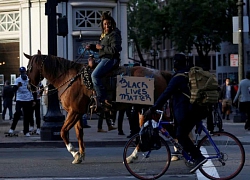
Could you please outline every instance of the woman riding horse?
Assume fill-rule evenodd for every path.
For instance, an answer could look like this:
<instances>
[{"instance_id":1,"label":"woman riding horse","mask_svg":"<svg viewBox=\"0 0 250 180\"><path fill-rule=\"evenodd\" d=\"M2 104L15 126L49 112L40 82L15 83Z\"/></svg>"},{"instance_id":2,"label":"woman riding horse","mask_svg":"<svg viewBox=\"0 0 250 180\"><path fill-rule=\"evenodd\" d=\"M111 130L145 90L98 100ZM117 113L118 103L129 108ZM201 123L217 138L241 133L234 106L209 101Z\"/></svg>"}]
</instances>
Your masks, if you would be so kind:
<instances>
[{"instance_id":1,"label":"woman riding horse","mask_svg":"<svg viewBox=\"0 0 250 180\"><path fill-rule=\"evenodd\" d=\"M100 60L97 66L93 72L91 76L92 77L93 85L97 95L97 108L101 106L106 105L111 106L111 102L108 102L107 95L105 88L105 87L102 82L102 77L120 62L120 52L122 49L121 44L122 42L120 29L116 28L116 24L113 18L106 12L102 15L101 27L102 29L102 33L100 39L100 44L93 45L88 45L87 44L86 49L90 49L94 51L99 51L99 56Z\"/></svg>"},{"instance_id":2,"label":"woman riding horse","mask_svg":"<svg viewBox=\"0 0 250 180\"><path fill-rule=\"evenodd\" d=\"M85 148L83 140L83 129L82 116L87 113L88 107L90 101L90 97L92 94L92 90L87 88L87 86L82 83L83 67L86 67L86 65L80 64L75 62L51 55L42 55L39 50L37 55L30 56L26 54L24 54L29 60L27 70L27 74L29 78L29 82L32 87L38 87L39 83L45 78L48 80L49 84L52 84L55 88L49 92L48 96L52 93L54 93L57 89L58 93L58 97L61 102L62 106L67 113L65 121L61 129L60 134L66 146L68 151L73 155L74 159L73 164L81 163L84 159L85 155ZM153 77L154 79L154 100L163 92L171 78L171 74L167 72L147 68L139 66L131 68L131 76L140 77ZM68 136L69 131L74 125L79 146L79 150L76 150L70 142ZM129 107L121 103L116 106L116 110L123 109ZM126 71L126 67L119 67L124 69L124 73Z\"/></svg>"}]
</instances>

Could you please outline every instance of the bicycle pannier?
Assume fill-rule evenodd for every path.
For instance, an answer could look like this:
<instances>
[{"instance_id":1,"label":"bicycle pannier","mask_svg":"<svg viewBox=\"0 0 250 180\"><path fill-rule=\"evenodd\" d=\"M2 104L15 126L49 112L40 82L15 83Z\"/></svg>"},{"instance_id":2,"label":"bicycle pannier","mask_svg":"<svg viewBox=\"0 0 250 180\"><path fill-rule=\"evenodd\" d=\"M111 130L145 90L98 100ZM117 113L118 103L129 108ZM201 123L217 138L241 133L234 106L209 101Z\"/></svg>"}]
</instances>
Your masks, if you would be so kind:
<instances>
[{"instance_id":1,"label":"bicycle pannier","mask_svg":"<svg viewBox=\"0 0 250 180\"><path fill-rule=\"evenodd\" d=\"M158 123L153 120L148 120L150 121L145 122L141 128L140 132L139 133L140 137L139 144L140 151L145 152L151 150L157 150L161 148L161 143L159 134L157 126L156 128L155 125L156 124Z\"/></svg>"}]
</instances>

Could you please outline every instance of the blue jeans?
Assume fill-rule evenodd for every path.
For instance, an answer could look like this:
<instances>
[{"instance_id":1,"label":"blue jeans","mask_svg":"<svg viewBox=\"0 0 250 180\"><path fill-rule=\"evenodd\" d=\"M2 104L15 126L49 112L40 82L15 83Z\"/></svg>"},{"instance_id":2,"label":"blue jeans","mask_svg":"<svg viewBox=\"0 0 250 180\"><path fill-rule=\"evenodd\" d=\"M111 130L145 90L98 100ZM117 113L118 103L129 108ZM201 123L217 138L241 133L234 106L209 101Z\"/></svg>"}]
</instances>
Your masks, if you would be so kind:
<instances>
[{"instance_id":1,"label":"blue jeans","mask_svg":"<svg viewBox=\"0 0 250 180\"><path fill-rule=\"evenodd\" d=\"M117 62L119 60L115 59L112 59L102 58L97 66L92 73L91 76L94 88L96 92L97 96L98 97L100 101L104 101L107 97L107 94L104 86L102 82L101 78L103 78L106 73L110 71Z\"/></svg>"}]
</instances>

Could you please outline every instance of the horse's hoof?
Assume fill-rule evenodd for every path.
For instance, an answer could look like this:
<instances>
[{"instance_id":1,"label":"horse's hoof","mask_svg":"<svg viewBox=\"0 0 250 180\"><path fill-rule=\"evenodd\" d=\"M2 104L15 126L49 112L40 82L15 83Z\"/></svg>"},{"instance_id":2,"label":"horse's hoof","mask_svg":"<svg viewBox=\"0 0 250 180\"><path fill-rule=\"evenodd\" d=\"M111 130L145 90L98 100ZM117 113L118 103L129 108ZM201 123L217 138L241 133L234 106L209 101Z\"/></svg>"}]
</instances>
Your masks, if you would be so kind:
<instances>
[{"instance_id":1,"label":"horse's hoof","mask_svg":"<svg viewBox=\"0 0 250 180\"><path fill-rule=\"evenodd\" d=\"M137 155L135 156L132 155L128 157L127 156L126 160L128 164L132 163L139 158L138 157Z\"/></svg>"},{"instance_id":2,"label":"horse's hoof","mask_svg":"<svg viewBox=\"0 0 250 180\"><path fill-rule=\"evenodd\" d=\"M81 157L82 161L85 160L85 152L82 154L80 154L80 159Z\"/></svg>"},{"instance_id":3,"label":"horse's hoof","mask_svg":"<svg viewBox=\"0 0 250 180\"><path fill-rule=\"evenodd\" d=\"M78 152L77 153L74 157L75 158L72 162L72 164L80 164L85 158L85 153L81 154Z\"/></svg>"}]
</instances>

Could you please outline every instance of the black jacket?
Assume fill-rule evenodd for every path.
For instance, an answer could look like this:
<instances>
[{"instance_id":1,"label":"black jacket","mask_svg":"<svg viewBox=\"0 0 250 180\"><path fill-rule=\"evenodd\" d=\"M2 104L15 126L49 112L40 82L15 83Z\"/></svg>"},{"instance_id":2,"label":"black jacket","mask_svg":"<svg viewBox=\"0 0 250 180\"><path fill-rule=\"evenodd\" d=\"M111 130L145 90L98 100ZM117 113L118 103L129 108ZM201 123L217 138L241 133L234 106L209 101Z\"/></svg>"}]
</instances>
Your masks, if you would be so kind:
<instances>
[{"instance_id":1,"label":"black jacket","mask_svg":"<svg viewBox=\"0 0 250 180\"><path fill-rule=\"evenodd\" d=\"M226 98L226 85L224 84L221 89L219 99L222 100ZM229 85L231 86L231 100L234 100L234 98L237 92L236 93L233 85Z\"/></svg>"},{"instance_id":2,"label":"black jacket","mask_svg":"<svg viewBox=\"0 0 250 180\"><path fill-rule=\"evenodd\" d=\"M9 99L10 100L11 99L12 100L14 96L14 88L13 90L12 86L8 85L6 86L4 86L2 96L4 101L5 100Z\"/></svg>"},{"instance_id":3,"label":"black jacket","mask_svg":"<svg viewBox=\"0 0 250 180\"><path fill-rule=\"evenodd\" d=\"M120 59L120 51L122 50L121 43L122 43L121 32L117 27L116 29L111 32L112 33L106 34L106 36L102 39L100 41L100 45L104 46L103 47L103 49L100 49L99 52L99 58ZM90 47L90 49L96 52L98 52L95 45L93 44L91 44Z\"/></svg>"}]
</instances>

